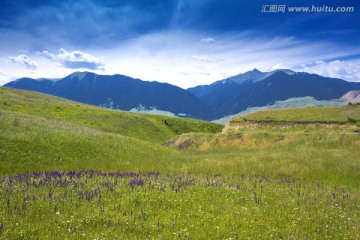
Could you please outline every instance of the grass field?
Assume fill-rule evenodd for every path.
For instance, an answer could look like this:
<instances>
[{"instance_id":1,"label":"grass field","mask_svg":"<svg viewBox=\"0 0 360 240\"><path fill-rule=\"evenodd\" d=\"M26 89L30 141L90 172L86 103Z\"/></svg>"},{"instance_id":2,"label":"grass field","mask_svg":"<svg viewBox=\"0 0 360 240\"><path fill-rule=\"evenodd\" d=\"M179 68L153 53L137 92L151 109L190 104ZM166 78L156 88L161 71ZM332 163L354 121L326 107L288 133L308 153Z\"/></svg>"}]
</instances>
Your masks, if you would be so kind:
<instances>
[{"instance_id":1,"label":"grass field","mask_svg":"<svg viewBox=\"0 0 360 240\"><path fill-rule=\"evenodd\" d=\"M324 239L356 239L359 235L359 202L358 193L344 188L309 184L287 176L272 177L259 175L241 175L237 176L177 174L101 172L95 171L80 171L78 172L51 172L13 175L0 179L2 208L2 236L12 239L167 239L291 239L299 238Z\"/></svg>"},{"instance_id":2,"label":"grass field","mask_svg":"<svg viewBox=\"0 0 360 240\"><path fill-rule=\"evenodd\" d=\"M89 106L45 95L22 91L0 88L0 239L297 239L360 239L360 161L359 104L337 108L314 108L268 111L250 114L234 120L220 132L223 126L195 120L128 113Z\"/></svg>"},{"instance_id":3,"label":"grass field","mask_svg":"<svg viewBox=\"0 0 360 240\"><path fill-rule=\"evenodd\" d=\"M247 120L258 121L290 122L300 122L309 123L313 122L318 123L325 123L329 122L338 123L355 123L360 122L360 109L359 105L347 105L349 106L335 107L311 108L285 109L266 111L260 111L246 115L244 118L240 116L233 119L232 118L232 122Z\"/></svg>"}]
</instances>

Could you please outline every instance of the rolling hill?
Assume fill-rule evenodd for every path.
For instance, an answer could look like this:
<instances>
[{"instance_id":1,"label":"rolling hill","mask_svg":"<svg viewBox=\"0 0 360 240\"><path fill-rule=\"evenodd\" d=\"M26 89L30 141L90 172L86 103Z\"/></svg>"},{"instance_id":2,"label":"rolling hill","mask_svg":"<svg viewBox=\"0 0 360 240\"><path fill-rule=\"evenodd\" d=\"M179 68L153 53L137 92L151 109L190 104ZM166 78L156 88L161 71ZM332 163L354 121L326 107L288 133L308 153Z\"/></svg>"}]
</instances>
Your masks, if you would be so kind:
<instances>
[{"instance_id":1,"label":"rolling hill","mask_svg":"<svg viewBox=\"0 0 360 240\"><path fill-rule=\"evenodd\" d=\"M162 143L176 134L187 132L207 131L214 132L221 130L222 125L196 120L161 116L130 113L122 111L108 109L86 105L55 97L49 95L26 91L5 88L1 87L0 90L1 111L9 111L23 114L27 114L79 124L102 131L109 133L119 134L141 140L157 143Z\"/></svg>"},{"instance_id":2,"label":"rolling hill","mask_svg":"<svg viewBox=\"0 0 360 240\"><path fill-rule=\"evenodd\" d=\"M223 126L197 120L130 113L117 110L106 109L78 103L48 95L26 91L0 87L0 155L1 163L0 174L13 172L33 171L42 169L65 170L87 168L110 169L117 168L127 170L135 163L141 168L150 167L156 162L166 164L167 159L176 158L177 154L162 147L161 144L180 133L201 131L208 132L220 132Z\"/></svg>"},{"instance_id":3,"label":"rolling hill","mask_svg":"<svg viewBox=\"0 0 360 240\"><path fill-rule=\"evenodd\" d=\"M176 158L177 154L162 147L162 143L179 134L186 132L219 132L224 126L197 120L131 113L91 106L43 94L27 91L11 89L0 87L0 155L1 163L0 174L12 172L15 168L17 172L30 171L36 171L40 169L66 170L83 168L110 169L116 168L123 169L129 169L135 163L141 166L138 170L150 167L154 162L166 164L167 159Z\"/></svg>"},{"instance_id":4,"label":"rolling hill","mask_svg":"<svg viewBox=\"0 0 360 240\"><path fill-rule=\"evenodd\" d=\"M273 110L259 111L242 116L239 116L232 119L231 122L234 123L241 121L270 122L305 123L322 123L327 124L325 123L351 124L360 123L360 105L347 105L349 106L333 107L311 108L283 109Z\"/></svg>"}]
</instances>

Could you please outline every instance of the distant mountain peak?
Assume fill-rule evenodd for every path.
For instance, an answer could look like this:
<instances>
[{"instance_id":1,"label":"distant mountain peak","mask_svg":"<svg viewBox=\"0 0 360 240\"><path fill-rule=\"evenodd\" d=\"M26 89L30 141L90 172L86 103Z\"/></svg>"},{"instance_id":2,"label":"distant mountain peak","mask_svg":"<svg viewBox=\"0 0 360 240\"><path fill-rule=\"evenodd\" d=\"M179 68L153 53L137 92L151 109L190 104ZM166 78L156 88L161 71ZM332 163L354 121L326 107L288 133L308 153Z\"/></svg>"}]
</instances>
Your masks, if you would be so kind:
<instances>
[{"instance_id":1,"label":"distant mountain peak","mask_svg":"<svg viewBox=\"0 0 360 240\"><path fill-rule=\"evenodd\" d=\"M246 73L239 74L220 81L221 82L224 84L230 82L241 84L247 81L255 82L260 81L278 72L282 72L288 75L292 75L297 73L296 72L290 69L278 69L268 72L263 72L259 70L256 68L253 69L253 70L245 72Z\"/></svg>"},{"instance_id":2,"label":"distant mountain peak","mask_svg":"<svg viewBox=\"0 0 360 240\"><path fill-rule=\"evenodd\" d=\"M261 80L266 77L266 73L259 71L256 67L254 70L248 71L244 73L233 76L226 79L220 81L224 84L230 82L241 84L247 81L255 82Z\"/></svg>"},{"instance_id":3,"label":"distant mountain peak","mask_svg":"<svg viewBox=\"0 0 360 240\"><path fill-rule=\"evenodd\" d=\"M72 79L74 78L78 78L78 80L82 80L85 76L92 74L90 75L95 75L94 73L85 71L83 72L77 71L73 73L67 76Z\"/></svg>"}]
</instances>

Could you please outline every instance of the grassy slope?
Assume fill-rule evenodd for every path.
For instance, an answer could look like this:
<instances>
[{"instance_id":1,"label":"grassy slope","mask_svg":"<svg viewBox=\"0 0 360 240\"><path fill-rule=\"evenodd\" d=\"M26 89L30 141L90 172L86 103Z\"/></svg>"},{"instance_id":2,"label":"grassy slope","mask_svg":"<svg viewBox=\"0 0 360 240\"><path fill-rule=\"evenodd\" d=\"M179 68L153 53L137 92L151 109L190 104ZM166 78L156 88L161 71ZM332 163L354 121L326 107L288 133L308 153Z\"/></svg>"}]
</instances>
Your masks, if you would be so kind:
<instances>
[{"instance_id":1,"label":"grassy slope","mask_svg":"<svg viewBox=\"0 0 360 240\"><path fill-rule=\"evenodd\" d=\"M132 170L143 170L135 166L140 166L151 168L151 163L155 162L165 164L165 160L171 155L171 152L157 145L117 134L108 133L75 124L57 120L52 120L35 116L8 112L2 112L0 118L1 129L0 130L0 145L1 173L7 173L31 171L48 170L97 169L109 170L113 169Z\"/></svg>"},{"instance_id":2,"label":"grassy slope","mask_svg":"<svg viewBox=\"0 0 360 240\"><path fill-rule=\"evenodd\" d=\"M169 159L178 159L181 155L175 151L164 148L160 145L177 134L189 131L220 131L223 126L216 124L195 120L129 113L100 108L73 102L38 93L10 89L0 88L0 174L30 171L53 170L99 169L107 171L117 169L124 171L160 171L169 165Z\"/></svg>"},{"instance_id":3,"label":"grassy slope","mask_svg":"<svg viewBox=\"0 0 360 240\"><path fill-rule=\"evenodd\" d=\"M42 94L31 92L4 88L0 88L0 111L8 111L29 114L50 119L55 119L62 120L85 126L105 132L118 134L156 143L162 143L179 133L190 132L217 132L222 130L222 125L189 119L183 119L151 115L137 114L120 111L115 111L78 103Z\"/></svg>"},{"instance_id":4,"label":"grassy slope","mask_svg":"<svg viewBox=\"0 0 360 240\"><path fill-rule=\"evenodd\" d=\"M274 110L262 111L251 113L247 115L234 118L231 122L241 121L244 119L256 121L269 121L298 122L334 122L343 123L360 121L360 105L347 105L349 106L337 107L311 108L288 109Z\"/></svg>"}]
</instances>

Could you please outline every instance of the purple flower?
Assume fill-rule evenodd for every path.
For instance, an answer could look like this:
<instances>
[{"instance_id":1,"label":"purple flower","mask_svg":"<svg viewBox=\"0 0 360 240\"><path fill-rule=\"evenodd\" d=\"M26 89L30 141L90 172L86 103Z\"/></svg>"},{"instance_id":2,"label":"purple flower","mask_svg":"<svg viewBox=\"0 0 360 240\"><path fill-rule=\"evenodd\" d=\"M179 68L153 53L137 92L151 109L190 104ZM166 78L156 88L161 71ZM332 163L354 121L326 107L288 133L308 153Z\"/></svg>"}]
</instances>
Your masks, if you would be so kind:
<instances>
[{"instance_id":1,"label":"purple flower","mask_svg":"<svg viewBox=\"0 0 360 240\"><path fill-rule=\"evenodd\" d=\"M129 184L133 189L134 185L143 186L144 184L144 180L142 179L131 179L129 183Z\"/></svg>"}]
</instances>

